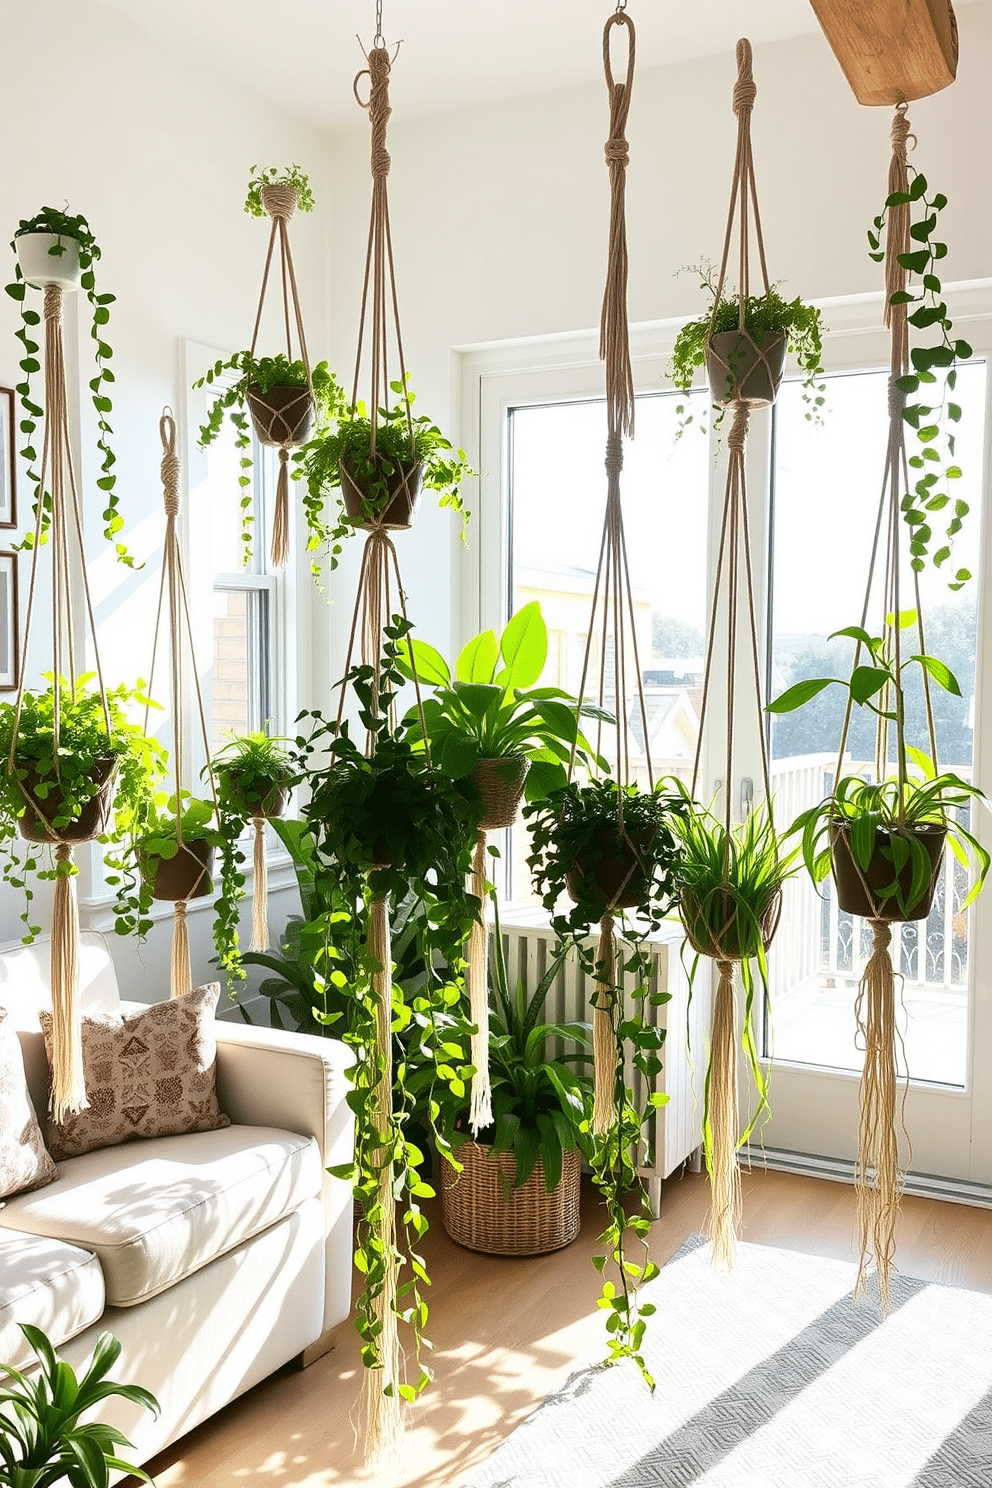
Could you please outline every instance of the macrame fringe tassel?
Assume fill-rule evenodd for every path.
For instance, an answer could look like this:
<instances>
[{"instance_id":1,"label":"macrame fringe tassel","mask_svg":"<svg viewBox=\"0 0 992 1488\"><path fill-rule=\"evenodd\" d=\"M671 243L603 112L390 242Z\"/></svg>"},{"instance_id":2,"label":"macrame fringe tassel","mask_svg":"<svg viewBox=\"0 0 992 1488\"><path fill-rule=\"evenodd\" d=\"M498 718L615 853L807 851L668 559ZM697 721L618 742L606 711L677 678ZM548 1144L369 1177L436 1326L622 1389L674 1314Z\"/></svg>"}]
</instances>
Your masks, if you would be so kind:
<instances>
[{"instance_id":1,"label":"macrame fringe tassel","mask_svg":"<svg viewBox=\"0 0 992 1488\"><path fill-rule=\"evenodd\" d=\"M489 1060L489 1008L488 963L489 935L486 917L486 859L487 833L480 829L477 838L471 881L471 893L481 901L479 913L471 928L468 945L469 1017L478 1030L471 1037L471 1061L475 1069L471 1088L470 1125L473 1137L493 1122Z\"/></svg>"},{"instance_id":2,"label":"macrame fringe tassel","mask_svg":"<svg viewBox=\"0 0 992 1488\"><path fill-rule=\"evenodd\" d=\"M613 915L607 912L600 923L600 938L596 956L597 977L595 987L595 1005L593 1011L594 1098L592 1129L595 1134L602 1135L611 1130L616 1116L615 1096L617 1065L615 1010L616 989L615 982L616 957Z\"/></svg>"},{"instance_id":3,"label":"macrame fringe tassel","mask_svg":"<svg viewBox=\"0 0 992 1488\"><path fill-rule=\"evenodd\" d=\"M732 1268L742 1205L740 1172L737 1156L739 1129L736 1011L733 962L718 961L719 978L714 1011L709 1079L709 1100L711 1208L709 1229L713 1246L712 1256L714 1267Z\"/></svg>"},{"instance_id":4,"label":"macrame fringe tassel","mask_svg":"<svg viewBox=\"0 0 992 1488\"><path fill-rule=\"evenodd\" d=\"M380 1367L365 1370L366 1466L380 1466L396 1456L402 1434L402 1402L399 1393L399 1351L396 1309L397 1285L392 1161L381 1169L379 1179L380 1244L387 1263L382 1285L373 1303L379 1330ZM373 973L372 987L377 1000L377 1062L382 1071L376 1094L376 1129L382 1134L389 1128L392 1112L392 996L390 931L386 896L371 901L369 921L369 954L380 969Z\"/></svg>"},{"instance_id":5,"label":"macrame fringe tassel","mask_svg":"<svg viewBox=\"0 0 992 1488\"><path fill-rule=\"evenodd\" d=\"M251 952L260 952L266 950L269 944L269 929L267 919L267 862L264 833L265 817L255 817L254 825L253 881L252 928L250 946Z\"/></svg>"},{"instance_id":6,"label":"macrame fringe tassel","mask_svg":"<svg viewBox=\"0 0 992 1488\"><path fill-rule=\"evenodd\" d=\"M72 847L67 844L59 844L56 851L58 873L55 884L51 929L51 988L53 1016L51 1109L55 1122L88 1107L83 1066L78 987L78 960L79 928L76 877L72 863Z\"/></svg>"},{"instance_id":7,"label":"macrame fringe tassel","mask_svg":"<svg viewBox=\"0 0 992 1488\"><path fill-rule=\"evenodd\" d=\"M888 922L872 919L873 949L859 985L858 1020L866 1047L860 1097L859 1149L856 1177L856 1198L861 1253L855 1295L867 1288L867 1269L874 1259L882 1310L887 1311L890 1304L890 1274L895 1251L895 1232L901 1192L896 1125L895 976L889 950L891 931Z\"/></svg>"},{"instance_id":8,"label":"macrame fringe tassel","mask_svg":"<svg viewBox=\"0 0 992 1488\"><path fill-rule=\"evenodd\" d=\"M271 560L273 567L284 568L289 561L290 547L288 450L284 447L279 448L279 470L277 482L272 537Z\"/></svg>"},{"instance_id":9,"label":"macrame fringe tassel","mask_svg":"<svg viewBox=\"0 0 992 1488\"><path fill-rule=\"evenodd\" d=\"M174 909L174 926L171 956L171 997L176 998L190 991L192 986L192 979L187 920L187 901L176 901Z\"/></svg>"}]
</instances>

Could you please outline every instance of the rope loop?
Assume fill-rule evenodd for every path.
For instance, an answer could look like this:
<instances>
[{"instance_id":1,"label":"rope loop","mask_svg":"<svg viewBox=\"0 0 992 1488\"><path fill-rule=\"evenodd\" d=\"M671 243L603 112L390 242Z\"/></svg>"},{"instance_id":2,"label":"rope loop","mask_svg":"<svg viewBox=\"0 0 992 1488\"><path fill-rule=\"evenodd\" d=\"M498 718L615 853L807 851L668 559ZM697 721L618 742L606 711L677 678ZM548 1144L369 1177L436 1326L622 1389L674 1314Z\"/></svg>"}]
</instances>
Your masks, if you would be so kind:
<instances>
[{"instance_id":1,"label":"rope loop","mask_svg":"<svg viewBox=\"0 0 992 1488\"><path fill-rule=\"evenodd\" d=\"M739 453L744 451L749 427L749 407L744 401L735 401L733 405L734 415L733 423L727 439L728 449L732 452Z\"/></svg>"},{"instance_id":2,"label":"rope loop","mask_svg":"<svg viewBox=\"0 0 992 1488\"><path fill-rule=\"evenodd\" d=\"M295 187L283 184L264 184L261 189L260 194L263 207L274 221L280 219L287 222L291 220L295 214L298 203L298 192Z\"/></svg>"},{"instance_id":3,"label":"rope loop","mask_svg":"<svg viewBox=\"0 0 992 1488\"><path fill-rule=\"evenodd\" d=\"M44 299L43 308L44 320L60 325L63 315L64 294L60 285L49 284L44 287L43 295Z\"/></svg>"},{"instance_id":4,"label":"rope loop","mask_svg":"<svg viewBox=\"0 0 992 1488\"><path fill-rule=\"evenodd\" d=\"M163 487L163 501L167 517L177 517L180 509L180 481L181 465L176 449L176 425L171 413L165 412L160 419L160 435L164 451L161 466L161 479Z\"/></svg>"},{"instance_id":5,"label":"rope loop","mask_svg":"<svg viewBox=\"0 0 992 1488\"><path fill-rule=\"evenodd\" d=\"M615 89L622 87L628 96L632 84L635 56L635 30L632 18L619 8L607 21L604 28L603 47L604 68L608 87L612 95ZM624 85L618 85L614 79L610 54L611 29L616 26L622 26L627 30L628 50L628 58Z\"/></svg>"},{"instance_id":6,"label":"rope loop","mask_svg":"<svg viewBox=\"0 0 992 1488\"><path fill-rule=\"evenodd\" d=\"M912 140L912 149L917 146L917 137L912 133L908 116L908 103L904 101L897 105L894 111L890 134L893 151L905 157L909 141Z\"/></svg>"}]
</instances>

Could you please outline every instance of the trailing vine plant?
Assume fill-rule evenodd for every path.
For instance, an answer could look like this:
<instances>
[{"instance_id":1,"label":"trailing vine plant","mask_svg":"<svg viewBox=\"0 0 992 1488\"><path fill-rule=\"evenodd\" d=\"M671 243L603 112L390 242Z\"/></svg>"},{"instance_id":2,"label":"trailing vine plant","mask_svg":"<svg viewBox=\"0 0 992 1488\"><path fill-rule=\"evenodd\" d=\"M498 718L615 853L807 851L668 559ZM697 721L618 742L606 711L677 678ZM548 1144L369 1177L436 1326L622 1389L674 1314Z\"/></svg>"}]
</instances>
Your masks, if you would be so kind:
<instances>
[{"instance_id":1,"label":"trailing vine plant","mask_svg":"<svg viewBox=\"0 0 992 1488\"><path fill-rule=\"evenodd\" d=\"M301 713L297 723L310 726L296 738L294 762L312 789L303 813L313 845L311 865L315 895L324 906L320 985L330 988L332 1012L315 1005L315 1019L335 1029L356 1054L348 1102L356 1117L355 1161L331 1172L352 1183L358 1207L354 1262L365 1280L355 1311L365 1367L388 1376L389 1320L383 1320L379 1305L392 1267L397 1273L395 1320L410 1329L417 1375L395 1385L402 1399L414 1400L433 1377L425 1361L429 1276L419 1245L429 1226L420 1201L435 1194L421 1172L426 1156L409 1131L414 1110L426 1116L442 1151L457 1168L441 1119L444 1108L464 1103L473 1070L466 1057L470 1029L460 1009L465 999L465 944L480 904L466 889L478 817L453 782L429 769L422 752L390 734L391 705L403 680L397 662L410 623L396 617L385 628L381 667L354 666L344 680L357 700L361 724L370 734L368 754L351 739L348 720L326 721L319 711ZM370 935L375 904L415 902L424 980L415 992L392 981L391 1009L392 1081L384 1102L383 1082L389 1079L389 1064L381 1057L378 986L383 966ZM382 1208L396 1201L396 1229ZM347 992L347 1012L333 1005ZM327 762L314 768L317 753Z\"/></svg>"},{"instance_id":2,"label":"trailing vine plant","mask_svg":"<svg viewBox=\"0 0 992 1488\"><path fill-rule=\"evenodd\" d=\"M955 459L955 426L961 418L961 407L954 399L958 363L972 356L972 346L955 335L936 266L947 254L947 244L937 237L940 214L948 203L942 192L930 194L926 177L907 162L909 191L890 193L867 235L872 261L884 262L886 233L892 229L892 209L908 208L910 249L897 255L897 263L913 277L912 286L892 292L887 304L916 306L908 315L909 324L919 330L935 330L939 338L927 345L910 347L911 370L897 380L899 389L909 397L920 395L917 401L905 402L902 418L914 430L920 447L907 463L919 475L900 503L904 520L910 528L911 569L922 572L928 559L939 569L951 556L953 541L969 511L968 502L952 494L952 486L963 474ZM931 523L937 513L950 511L941 545L930 555L934 535ZM960 566L949 583L950 590L958 590L972 577L969 569ZM928 389L939 389L932 399Z\"/></svg>"},{"instance_id":3,"label":"trailing vine plant","mask_svg":"<svg viewBox=\"0 0 992 1488\"><path fill-rule=\"evenodd\" d=\"M80 284L92 311L90 333L94 344L95 374L88 382L96 418L100 473L95 481L104 498L104 536L113 543L118 561L131 568L141 568L119 537L124 525L116 489L116 457L110 443L113 433L108 417L113 410L109 389L116 379L109 365L114 353L106 337L114 294L97 292L95 266L102 253L85 217L45 206L31 218L20 220L10 247L16 252L17 239L27 234L48 233L57 239L49 251L56 260L67 253L63 238L72 238L79 244ZM28 305L27 290L19 262L15 262L14 279L5 286L6 292L21 308L21 325L15 333L24 353L19 362L22 378L15 386L21 405L20 429L26 440L20 453L28 463L27 477L35 489L34 512L42 502L41 542L45 540L50 526L50 494L42 491L35 435L45 411L34 394L32 380L40 371L38 331L42 315ZM29 532L17 546L27 550L34 546L34 532Z\"/></svg>"}]
</instances>

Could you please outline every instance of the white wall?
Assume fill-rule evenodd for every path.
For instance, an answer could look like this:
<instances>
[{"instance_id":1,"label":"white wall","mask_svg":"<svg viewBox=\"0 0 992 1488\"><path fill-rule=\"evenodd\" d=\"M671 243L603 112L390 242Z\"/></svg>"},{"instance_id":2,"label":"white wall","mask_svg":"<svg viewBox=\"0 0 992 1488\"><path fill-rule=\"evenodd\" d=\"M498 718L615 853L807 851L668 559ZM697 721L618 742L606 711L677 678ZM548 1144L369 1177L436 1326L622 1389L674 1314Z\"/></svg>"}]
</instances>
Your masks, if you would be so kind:
<instances>
[{"instance_id":1,"label":"white wall","mask_svg":"<svg viewBox=\"0 0 992 1488\"><path fill-rule=\"evenodd\" d=\"M148 673L163 529L158 421L164 403L182 414L181 351L185 337L232 351L250 340L268 226L242 213L250 166L298 162L311 173L319 203L329 200L327 140L293 118L255 99L93 0L1 0L0 132L7 145L0 185L0 238L9 242L18 221L47 203L85 213L103 249L97 283L118 296L109 329L115 352L114 426L119 490L130 540L147 566L136 575L113 563L99 534L99 510L91 480L87 488L87 544L102 658L111 679L131 679ZM293 241L304 307L319 333L325 312L324 244L327 216L294 222ZM167 991L169 924L157 925L143 954L123 945L115 949L125 994L153 1000ZM12 386L19 378L14 303L0 294L0 385ZM203 980L210 974L209 901L190 917L195 976ZM51 661L45 614L40 615L27 665L29 684ZM0 941L19 935L18 905L8 889L0 892ZM89 337L84 327L78 339L83 377L88 377ZM28 494L22 481L19 516L28 519ZM29 560L20 559L21 593L26 592ZM83 471L94 477L94 461L87 443Z\"/></svg>"}]
</instances>

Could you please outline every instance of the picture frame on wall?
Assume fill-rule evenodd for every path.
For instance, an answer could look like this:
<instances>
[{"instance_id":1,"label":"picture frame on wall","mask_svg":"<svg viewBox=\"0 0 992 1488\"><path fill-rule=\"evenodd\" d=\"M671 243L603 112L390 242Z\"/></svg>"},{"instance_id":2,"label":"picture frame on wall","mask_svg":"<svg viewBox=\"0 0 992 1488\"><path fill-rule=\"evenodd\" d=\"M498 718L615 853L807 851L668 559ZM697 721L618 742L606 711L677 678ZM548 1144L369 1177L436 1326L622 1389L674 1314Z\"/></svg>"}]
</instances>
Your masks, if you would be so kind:
<instances>
[{"instance_id":1,"label":"picture frame on wall","mask_svg":"<svg viewBox=\"0 0 992 1488\"><path fill-rule=\"evenodd\" d=\"M20 646L17 571L17 553L12 551L0 551L0 692L16 690L19 684Z\"/></svg>"},{"instance_id":2,"label":"picture frame on wall","mask_svg":"<svg viewBox=\"0 0 992 1488\"><path fill-rule=\"evenodd\" d=\"M0 529L10 529L16 527L16 468L15 445L15 393L12 389L0 388Z\"/></svg>"}]
</instances>

